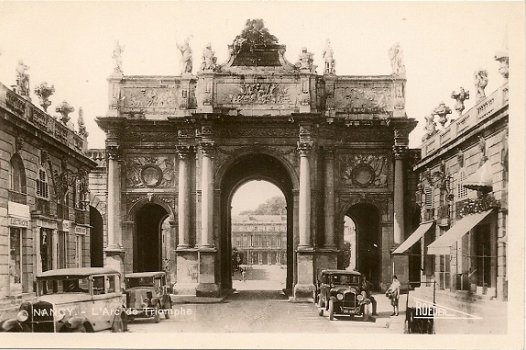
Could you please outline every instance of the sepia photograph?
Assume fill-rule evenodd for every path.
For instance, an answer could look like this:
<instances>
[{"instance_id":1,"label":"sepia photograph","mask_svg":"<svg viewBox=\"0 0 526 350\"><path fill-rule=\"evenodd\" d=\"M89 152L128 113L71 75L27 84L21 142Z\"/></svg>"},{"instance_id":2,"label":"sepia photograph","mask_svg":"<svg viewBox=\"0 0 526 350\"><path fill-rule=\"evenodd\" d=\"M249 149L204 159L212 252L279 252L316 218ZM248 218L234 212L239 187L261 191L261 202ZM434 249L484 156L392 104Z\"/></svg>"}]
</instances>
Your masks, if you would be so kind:
<instances>
[{"instance_id":1,"label":"sepia photograph","mask_svg":"<svg viewBox=\"0 0 526 350\"><path fill-rule=\"evenodd\" d=\"M523 2L346 1L190 2L168 1L0 1L0 348L213 348L524 349L524 335L525 7Z\"/></svg>"}]
</instances>

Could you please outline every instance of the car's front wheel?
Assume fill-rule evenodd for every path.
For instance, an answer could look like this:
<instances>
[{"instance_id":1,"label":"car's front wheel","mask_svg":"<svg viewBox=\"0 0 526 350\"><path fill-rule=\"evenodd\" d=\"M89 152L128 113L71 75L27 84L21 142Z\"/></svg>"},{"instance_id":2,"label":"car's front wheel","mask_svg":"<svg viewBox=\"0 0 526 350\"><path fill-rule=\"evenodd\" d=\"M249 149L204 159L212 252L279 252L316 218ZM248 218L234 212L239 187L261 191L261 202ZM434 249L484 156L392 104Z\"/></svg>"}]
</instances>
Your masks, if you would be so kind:
<instances>
[{"instance_id":1,"label":"car's front wheel","mask_svg":"<svg viewBox=\"0 0 526 350\"><path fill-rule=\"evenodd\" d=\"M334 302L333 300L329 300L329 305L328 309L329 313L329 320L332 321L334 320Z\"/></svg>"}]
</instances>

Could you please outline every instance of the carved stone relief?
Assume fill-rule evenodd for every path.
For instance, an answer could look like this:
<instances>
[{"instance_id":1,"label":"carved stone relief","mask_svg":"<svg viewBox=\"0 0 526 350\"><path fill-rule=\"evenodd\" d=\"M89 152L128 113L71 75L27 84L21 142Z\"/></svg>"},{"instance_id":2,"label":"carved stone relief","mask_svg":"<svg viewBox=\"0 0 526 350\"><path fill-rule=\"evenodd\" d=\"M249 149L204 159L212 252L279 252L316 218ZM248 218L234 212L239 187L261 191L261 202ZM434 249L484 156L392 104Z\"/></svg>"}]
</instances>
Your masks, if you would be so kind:
<instances>
[{"instance_id":1,"label":"carved stone relief","mask_svg":"<svg viewBox=\"0 0 526 350\"><path fill-rule=\"evenodd\" d=\"M133 157L127 158L125 162L126 176L126 183L128 187L134 188L157 187L165 188L168 187L173 187L175 184L174 178L175 180L174 162L172 157L163 156L155 157L146 156L144 157Z\"/></svg>"},{"instance_id":2,"label":"carved stone relief","mask_svg":"<svg viewBox=\"0 0 526 350\"><path fill-rule=\"evenodd\" d=\"M230 138L237 137L297 137L297 128L272 128L254 127L252 128L236 128L222 129L220 133L222 137L226 137Z\"/></svg>"},{"instance_id":3,"label":"carved stone relief","mask_svg":"<svg viewBox=\"0 0 526 350\"><path fill-rule=\"evenodd\" d=\"M241 84L238 93L229 95L230 103L237 104L286 104L291 102L288 93L288 88L274 83L254 83L252 84Z\"/></svg>"},{"instance_id":4,"label":"carved stone relief","mask_svg":"<svg viewBox=\"0 0 526 350\"><path fill-rule=\"evenodd\" d=\"M366 87L362 88L346 86L336 86L336 89L334 93L335 107L337 109L347 110L351 113L361 114L380 113L385 113L393 110L393 94L390 87Z\"/></svg>"},{"instance_id":5,"label":"carved stone relief","mask_svg":"<svg viewBox=\"0 0 526 350\"><path fill-rule=\"evenodd\" d=\"M160 113L167 113L172 112L177 108L176 93L176 88L158 88L160 87L150 88L124 87L122 91L121 108L124 112L128 111L141 112L150 111Z\"/></svg>"},{"instance_id":6,"label":"carved stone relief","mask_svg":"<svg viewBox=\"0 0 526 350\"><path fill-rule=\"evenodd\" d=\"M362 154L355 155L339 155L340 172L340 176L344 183L352 186L365 187L374 187L378 188L387 187L387 182L389 171L389 166L388 157L384 155Z\"/></svg>"}]
</instances>

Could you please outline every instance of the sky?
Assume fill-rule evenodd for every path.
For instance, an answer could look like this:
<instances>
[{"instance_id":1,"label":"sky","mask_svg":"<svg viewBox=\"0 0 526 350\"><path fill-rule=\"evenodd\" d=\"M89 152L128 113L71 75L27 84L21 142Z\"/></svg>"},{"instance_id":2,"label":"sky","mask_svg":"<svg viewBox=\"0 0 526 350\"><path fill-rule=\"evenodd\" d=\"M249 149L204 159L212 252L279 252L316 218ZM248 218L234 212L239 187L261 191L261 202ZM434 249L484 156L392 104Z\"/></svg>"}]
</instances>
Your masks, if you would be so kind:
<instances>
[{"instance_id":1,"label":"sky","mask_svg":"<svg viewBox=\"0 0 526 350\"><path fill-rule=\"evenodd\" d=\"M453 109L454 102L449 95L461 86L470 91L472 98L465 103L467 111L474 103L473 72L483 67L489 72L489 83L486 92L490 93L503 83L493 54L504 46L506 26L511 40L515 39L514 26L522 21L524 11L522 2L258 2L12 2L0 1L0 82L8 86L15 84L15 69L20 58L29 66L31 89L43 81L54 84L56 91L49 109L52 113L61 101L66 100L76 108L71 120L76 121L79 106L83 108L91 148L104 148L104 135L95 122L95 117L106 115L108 102L107 79L113 69L112 52L117 38L124 47L123 65L124 75L179 75L181 68L176 43L182 43L190 34L195 68L201 64L201 53L207 42L211 43L220 63L227 61L227 46L240 33L247 18L262 18L271 33L287 46L285 57L295 63L303 46L312 52L321 75L322 53L327 37L332 41L337 75L373 75L390 74L391 70L387 52L394 43L399 42L402 48L407 72L406 113L420 122L410 136L410 147L418 147L423 133L424 118L441 100ZM32 94L33 102L38 105L38 98ZM260 193L270 193L262 187Z\"/></svg>"}]
</instances>

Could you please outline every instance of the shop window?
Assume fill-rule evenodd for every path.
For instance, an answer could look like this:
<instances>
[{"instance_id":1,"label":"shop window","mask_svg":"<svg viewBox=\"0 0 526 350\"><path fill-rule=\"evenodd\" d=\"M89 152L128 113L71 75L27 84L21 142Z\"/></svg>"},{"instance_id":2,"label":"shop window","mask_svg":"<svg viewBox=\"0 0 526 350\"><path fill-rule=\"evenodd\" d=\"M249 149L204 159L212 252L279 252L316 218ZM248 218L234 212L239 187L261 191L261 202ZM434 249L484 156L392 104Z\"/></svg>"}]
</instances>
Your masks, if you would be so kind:
<instances>
[{"instance_id":1,"label":"shop window","mask_svg":"<svg viewBox=\"0 0 526 350\"><path fill-rule=\"evenodd\" d=\"M49 197L48 181L47 176L45 169L41 168L40 168L38 172L38 177L36 181L36 195L41 198L48 199Z\"/></svg>"},{"instance_id":2,"label":"shop window","mask_svg":"<svg viewBox=\"0 0 526 350\"><path fill-rule=\"evenodd\" d=\"M58 268L66 268L67 266L67 239L66 241L67 236L66 232L62 231L59 231L58 234Z\"/></svg>"},{"instance_id":3,"label":"shop window","mask_svg":"<svg viewBox=\"0 0 526 350\"><path fill-rule=\"evenodd\" d=\"M472 259L473 276L476 280L476 285L484 288L491 287L491 242L489 225L480 225L476 227L476 231L473 237L473 248L474 255Z\"/></svg>"},{"instance_id":4,"label":"shop window","mask_svg":"<svg viewBox=\"0 0 526 350\"><path fill-rule=\"evenodd\" d=\"M10 228L9 251L9 274L10 288L11 294L20 294L22 291L22 271L23 267L22 262L22 229L18 228Z\"/></svg>"},{"instance_id":5,"label":"shop window","mask_svg":"<svg viewBox=\"0 0 526 350\"><path fill-rule=\"evenodd\" d=\"M40 233L40 253L42 269L42 272L52 269L53 256L52 251L53 242L52 241L52 229L41 228Z\"/></svg>"},{"instance_id":6,"label":"shop window","mask_svg":"<svg viewBox=\"0 0 526 350\"><path fill-rule=\"evenodd\" d=\"M22 159L21 159L20 155L16 154L11 158L10 165L11 169L10 176L10 189L15 192L26 193L26 181L25 170Z\"/></svg>"},{"instance_id":7,"label":"shop window","mask_svg":"<svg viewBox=\"0 0 526 350\"><path fill-rule=\"evenodd\" d=\"M82 255L83 248L83 244L84 236L80 235L75 235L75 266L78 267L82 267L83 265L83 253Z\"/></svg>"}]
</instances>

